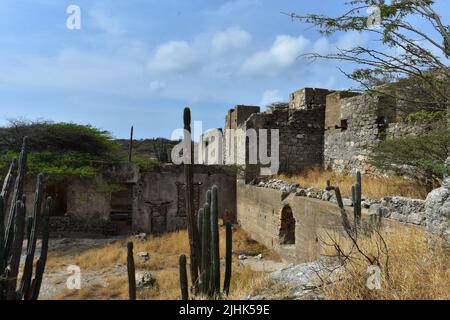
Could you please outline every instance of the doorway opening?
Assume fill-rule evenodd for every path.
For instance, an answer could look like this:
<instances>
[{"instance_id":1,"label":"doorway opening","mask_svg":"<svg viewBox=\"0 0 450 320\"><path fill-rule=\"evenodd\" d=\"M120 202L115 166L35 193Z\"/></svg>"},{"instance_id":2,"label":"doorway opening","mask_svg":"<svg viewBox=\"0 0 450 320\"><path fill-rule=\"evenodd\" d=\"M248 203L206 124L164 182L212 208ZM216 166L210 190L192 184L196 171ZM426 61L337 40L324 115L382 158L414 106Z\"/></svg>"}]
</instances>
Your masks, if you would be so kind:
<instances>
[{"instance_id":1,"label":"doorway opening","mask_svg":"<svg viewBox=\"0 0 450 320\"><path fill-rule=\"evenodd\" d=\"M285 206L284 206L281 213L281 217L279 235L280 244L283 245L291 245L295 244L295 225L296 223L291 207L287 205Z\"/></svg>"}]
</instances>

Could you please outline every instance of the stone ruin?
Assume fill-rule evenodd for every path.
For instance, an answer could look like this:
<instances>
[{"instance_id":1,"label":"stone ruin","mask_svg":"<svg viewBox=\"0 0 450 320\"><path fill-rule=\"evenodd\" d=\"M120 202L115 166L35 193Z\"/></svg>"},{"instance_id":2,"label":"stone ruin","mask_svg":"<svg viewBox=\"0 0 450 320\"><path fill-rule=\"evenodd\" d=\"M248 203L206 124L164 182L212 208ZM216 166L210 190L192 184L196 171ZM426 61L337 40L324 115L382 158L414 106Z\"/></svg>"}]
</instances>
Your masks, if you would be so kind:
<instances>
[{"instance_id":1,"label":"stone ruin","mask_svg":"<svg viewBox=\"0 0 450 320\"><path fill-rule=\"evenodd\" d=\"M316 88L304 88L289 95L289 102L269 105L266 111L262 112L259 107L239 105L229 111L225 121L225 129L279 129L280 147L279 151L280 161L280 173L293 174L300 172L308 168L317 167L342 173L354 173L359 170L364 174L375 174L376 169L369 164L368 159L373 147L385 139L419 133L429 130L431 126L406 122L406 113L423 110L427 106L415 105L408 105L407 112L402 102L398 102L389 95L377 94L371 95L348 91L334 91ZM230 136L225 130L224 144L227 153L227 146L231 145Z\"/></svg>"},{"instance_id":2,"label":"stone ruin","mask_svg":"<svg viewBox=\"0 0 450 320\"><path fill-rule=\"evenodd\" d=\"M236 147L226 129L278 129L280 141L280 173L294 174L313 167L317 167L343 173L353 173L358 170L365 174L374 174L376 170L367 161L373 147L385 139L423 132L431 128L405 122L404 108L388 95L370 95L347 91L336 91L314 88L304 88L290 94L288 102L271 104L263 113L259 106L238 105L227 113L221 142L225 153ZM186 228L183 167L172 164L162 164L146 172L130 162L114 163L96 163L100 173L94 180L73 179L52 187L48 192L55 200L55 206L51 222L53 234L66 236L72 232L81 233L108 234L139 232L150 234L159 234ZM250 187L248 193L242 192L260 171L246 164L243 177L224 160L224 165L211 165L207 163L195 165L194 188L196 208L205 201L204 196L206 190L215 184L221 191L219 209L222 216L240 223L257 238L256 225L271 227L267 222L268 217L261 207L251 216L252 207L260 204L260 199L252 204L251 198L256 191ZM382 199L366 199L363 207L368 210L382 210L384 217L425 227L448 238L448 212L449 184L430 194L426 201L394 197ZM279 207L272 211L274 234L268 233L273 239L265 244L271 247L280 240L287 245L302 244L295 240L298 235L299 210L293 206L284 208L283 220L278 219ZM324 202L315 207L328 206L330 212L336 210L332 195L324 190L303 189L296 186L295 196ZM120 190L109 192L97 188L103 181L108 181L120 186ZM281 201L290 196L289 188L281 185ZM28 188L29 195L28 199L32 199L33 185L31 178ZM245 163L248 149L244 148L244 154L234 153L235 157L243 157ZM408 106L408 112L421 110L421 106Z\"/></svg>"}]
</instances>

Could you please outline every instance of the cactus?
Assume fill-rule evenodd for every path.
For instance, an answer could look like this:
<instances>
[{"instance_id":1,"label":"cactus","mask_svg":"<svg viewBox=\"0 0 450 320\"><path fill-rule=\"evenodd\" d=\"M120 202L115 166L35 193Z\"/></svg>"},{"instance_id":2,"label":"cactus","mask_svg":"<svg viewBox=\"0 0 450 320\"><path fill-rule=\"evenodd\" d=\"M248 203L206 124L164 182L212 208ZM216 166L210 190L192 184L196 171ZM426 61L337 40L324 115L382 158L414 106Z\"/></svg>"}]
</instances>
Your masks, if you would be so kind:
<instances>
[{"instance_id":1,"label":"cactus","mask_svg":"<svg viewBox=\"0 0 450 320\"><path fill-rule=\"evenodd\" d=\"M40 290L42 282L47 258L48 250L48 243L50 232L50 216L52 208L52 197L47 197L45 205L44 213L42 217L42 244L41 249L40 256L36 264L35 278L33 280L29 289L24 298L26 299L37 300ZM34 227L37 231L37 226L35 223Z\"/></svg>"},{"instance_id":2,"label":"cactus","mask_svg":"<svg viewBox=\"0 0 450 320\"><path fill-rule=\"evenodd\" d=\"M39 174L37 179L35 196L34 203L33 213L28 222L28 226L29 230L27 230L28 235L27 250L26 258L24 268L24 273L21 281L20 292L21 296L24 297L28 291L30 285L32 274L33 262L35 251L37 239L37 231L36 229L38 221L38 215L41 211L42 207L43 175Z\"/></svg>"},{"instance_id":3,"label":"cactus","mask_svg":"<svg viewBox=\"0 0 450 320\"><path fill-rule=\"evenodd\" d=\"M48 221L51 209L51 198L47 200L46 207L43 214L41 208L43 193L43 177L40 173L37 178L33 212L30 218L26 219L26 198L23 191L26 172L27 152L27 139L24 138L19 160L13 159L3 185L0 196L0 300L8 299L13 300L22 299L26 300L38 298L47 256L49 233ZM23 244L25 238L27 239L26 258L21 278L19 290L17 284L19 277L19 267ZM33 262L39 229L42 233L42 244L41 253L33 273ZM35 278L31 280L34 272Z\"/></svg>"},{"instance_id":4,"label":"cactus","mask_svg":"<svg viewBox=\"0 0 450 320\"><path fill-rule=\"evenodd\" d=\"M203 226L204 210L205 209L201 208L198 210L197 217L197 226L198 234L200 241L200 245L202 245L203 241ZM199 266L199 268L200 276L203 272L202 252L200 252L200 256L198 258Z\"/></svg>"},{"instance_id":5,"label":"cactus","mask_svg":"<svg viewBox=\"0 0 450 320\"><path fill-rule=\"evenodd\" d=\"M181 299L183 300L187 300L189 299L188 286L188 282L186 266L186 257L184 254L179 256L179 267L180 279Z\"/></svg>"},{"instance_id":6,"label":"cactus","mask_svg":"<svg viewBox=\"0 0 450 320\"><path fill-rule=\"evenodd\" d=\"M218 218L218 188L214 185L211 190L211 227L211 264L212 266L210 287L211 285L211 291L213 295L218 295L220 292L220 264L219 241Z\"/></svg>"},{"instance_id":7,"label":"cactus","mask_svg":"<svg viewBox=\"0 0 450 320\"><path fill-rule=\"evenodd\" d=\"M210 205L207 201L204 206L203 210L202 238L201 259L202 263L201 282L201 293L208 295L210 294L210 286L211 264L211 230L210 226L211 224Z\"/></svg>"},{"instance_id":8,"label":"cactus","mask_svg":"<svg viewBox=\"0 0 450 320\"><path fill-rule=\"evenodd\" d=\"M189 108L185 108L183 117L184 123L184 140L187 145L188 143L188 155L184 155L185 160L184 167L184 171L186 187L186 209L188 233L189 238L190 256L190 269L192 285L194 292L197 291L199 266L200 245L196 221L195 221L194 198L193 171L193 163L192 165L193 156L192 143L190 135L191 131L191 116Z\"/></svg>"},{"instance_id":9,"label":"cactus","mask_svg":"<svg viewBox=\"0 0 450 320\"><path fill-rule=\"evenodd\" d=\"M218 201L218 187L213 185L212 189L206 192L206 201L203 207L199 210L197 218L197 225L201 230L201 253L199 256L201 263L199 283L197 287L200 293L209 298L219 299L221 294L220 279L220 263L219 240ZM232 269L232 226L230 222L226 222L226 264L223 288L222 292L228 295L230 286ZM181 256L180 259L180 286L183 300L188 297L184 293L184 280Z\"/></svg>"},{"instance_id":10,"label":"cactus","mask_svg":"<svg viewBox=\"0 0 450 320\"><path fill-rule=\"evenodd\" d=\"M223 289L223 291L228 297L231 280L232 266L232 226L230 222L226 222L226 254L224 282Z\"/></svg>"},{"instance_id":11,"label":"cactus","mask_svg":"<svg viewBox=\"0 0 450 320\"><path fill-rule=\"evenodd\" d=\"M339 187L335 187L331 185L331 181L327 180L326 185L326 190L330 191L333 190L335 191L336 199L341 212L342 224L347 233L351 234L357 231L360 225L361 221L361 212L362 204L361 206L362 196L361 188L362 184L362 177L360 172L358 171L356 175L356 179L357 183L352 186L352 199L354 211L354 227L351 226L347 213L343 204L342 198Z\"/></svg>"},{"instance_id":12,"label":"cactus","mask_svg":"<svg viewBox=\"0 0 450 320\"><path fill-rule=\"evenodd\" d=\"M361 202L362 198L361 191L361 185L358 183L354 185L354 188L355 198L353 202L354 206L354 221L356 226L359 226L361 221L361 206L362 208Z\"/></svg>"},{"instance_id":13,"label":"cactus","mask_svg":"<svg viewBox=\"0 0 450 320\"><path fill-rule=\"evenodd\" d=\"M136 283L135 270L135 266L133 252L133 243L134 242L130 241L127 244L127 264L128 280L129 296L129 300L136 300Z\"/></svg>"}]
</instances>

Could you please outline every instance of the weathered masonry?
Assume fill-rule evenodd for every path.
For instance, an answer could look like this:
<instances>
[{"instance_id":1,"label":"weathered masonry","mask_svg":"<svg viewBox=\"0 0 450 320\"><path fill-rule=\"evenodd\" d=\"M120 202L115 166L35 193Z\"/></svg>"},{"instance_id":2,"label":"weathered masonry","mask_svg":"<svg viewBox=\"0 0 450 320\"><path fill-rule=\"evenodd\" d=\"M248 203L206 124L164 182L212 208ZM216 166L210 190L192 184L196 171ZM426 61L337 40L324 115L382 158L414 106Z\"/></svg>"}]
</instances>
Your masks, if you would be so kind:
<instances>
[{"instance_id":1,"label":"weathered masonry","mask_svg":"<svg viewBox=\"0 0 450 320\"><path fill-rule=\"evenodd\" d=\"M95 163L99 173L94 179L73 179L48 186L45 192L54 199L54 206L51 219L51 227L54 235L68 236L72 233L99 234L111 234L135 232L142 232L154 234L159 234L185 228L186 224L185 199L185 187L183 171L183 167L170 164L158 166L147 172L140 170L138 166L128 162L116 162L112 163ZM194 177L195 201L196 208L205 202L205 192L216 184L220 189L219 206L221 216L226 214L228 218L234 221L236 214L236 191L235 176L233 172L220 167L196 165ZM34 180L31 176L25 187L27 198L27 205L32 206L34 197Z\"/></svg>"},{"instance_id":2,"label":"weathered masonry","mask_svg":"<svg viewBox=\"0 0 450 320\"><path fill-rule=\"evenodd\" d=\"M237 221L250 235L254 239L280 254L283 259L290 262L307 262L316 260L324 253L325 243L329 243L329 236L335 234L345 234L342 224L339 208L335 202L299 195L294 192L287 194L284 190L256 186L258 185L246 184L244 180L237 180ZM378 212L362 209L362 217L366 222L373 221L379 221L382 229L387 230L393 227L397 228L417 228L417 223L412 224L404 218L410 217L410 211L402 215L379 218ZM423 207L424 201L413 199L402 198L405 202L416 203ZM352 220L352 208L348 206L347 211ZM398 214L399 208L391 208ZM405 211L413 207L404 206Z\"/></svg>"},{"instance_id":3,"label":"weathered masonry","mask_svg":"<svg viewBox=\"0 0 450 320\"><path fill-rule=\"evenodd\" d=\"M279 148L280 172L289 174L298 173L307 168L318 167L339 172L354 172L359 170L366 174L375 174L374 168L369 165L368 159L372 149L383 140L390 137L398 137L430 130L429 126L406 122L406 114L428 108L425 106L412 104L405 106L404 102L397 101L390 95L380 93L372 95L346 91L331 91L326 89L310 88L304 88L291 94L287 103L276 103L268 106L266 111L260 113L257 107L240 105L229 111L225 121L227 130L239 128L243 130L252 129L279 129ZM224 144L228 146L233 145L230 140L232 136L225 131ZM237 158L248 160L248 154L238 154ZM248 165L248 177L254 176L249 172L258 172ZM243 152L248 153L248 140L242 148Z\"/></svg>"}]
</instances>

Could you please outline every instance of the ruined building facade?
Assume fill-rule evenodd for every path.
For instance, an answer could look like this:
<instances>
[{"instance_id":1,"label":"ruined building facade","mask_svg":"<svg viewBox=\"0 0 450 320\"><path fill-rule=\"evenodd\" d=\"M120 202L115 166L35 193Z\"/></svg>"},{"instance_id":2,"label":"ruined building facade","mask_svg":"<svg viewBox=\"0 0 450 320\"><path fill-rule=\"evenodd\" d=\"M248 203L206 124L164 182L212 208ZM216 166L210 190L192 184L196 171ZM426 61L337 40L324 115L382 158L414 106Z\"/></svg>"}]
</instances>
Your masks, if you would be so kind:
<instances>
[{"instance_id":1,"label":"ruined building facade","mask_svg":"<svg viewBox=\"0 0 450 320\"><path fill-rule=\"evenodd\" d=\"M248 107L240 105L229 111L225 120L226 128L239 129L279 129L279 145L280 173L294 174L308 168L317 167L343 173L353 173L359 170L366 174L374 173L374 169L369 163L369 156L373 148L383 140L392 137L399 137L425 131L429 128L423 125L408 123L406 119L405 108L391 96L380 94L372 95L346 91L333 91L325 89L311 88L304 88L289 95L289 102L270 105L265 112L259 112L258 108L253 106ZM422 110L421 106L408 105L407 113ZM225 130L224 139L225 146L233 144ZM248 160L248 155L244 154L239 156ZM248 154L248 140L244 149Z\"/></svg>"}]
</instances>

